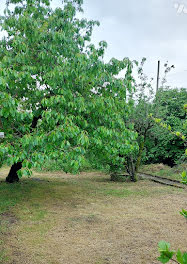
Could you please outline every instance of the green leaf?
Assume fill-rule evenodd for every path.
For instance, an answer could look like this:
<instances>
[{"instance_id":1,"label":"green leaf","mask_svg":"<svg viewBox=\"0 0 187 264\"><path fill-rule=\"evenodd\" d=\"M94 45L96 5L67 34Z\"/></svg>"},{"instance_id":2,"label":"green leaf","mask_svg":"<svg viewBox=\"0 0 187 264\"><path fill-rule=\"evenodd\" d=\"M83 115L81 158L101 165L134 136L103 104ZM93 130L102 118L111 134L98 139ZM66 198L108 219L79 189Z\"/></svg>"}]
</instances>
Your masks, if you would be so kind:
<instances>
[{"instance_id":1,"label":"green leaf","mask_svg":"<svg viewBox=\"0 0 187 264\"><path fill-rule=\"evenodd\" d=\"M186 251L183 255L183 260L184 264L187 264L187 253Z\"/></svg>"},{"instance_id":2,"label":"green leaf","mask_svg":"<svg viewBox=\"0 0 187 264\"><path fill-rule=\"evenodd\" d=\"M161 254L161 256L157 258L161 263L167 263L171 260L170 259L169 257L164 255L165 254Z\"/></svg>"},{"instance_id":3,"label":"green leaf","mask_svg":"<svg viewBox=\"0 0 187 264\"><path fill-rule=\"evenodd\" d=\"M187 264L187 252L186 252L182 254L180 250L178 250L176 255L177 261L181 264Z\"/></svg>"},{"instance_id":4,"label":"green leaf","mask_svg":"<svg viewBox=\"0 0 187 264\"><path fill-rule=\"evenodd\" d=\"M22 170L19 170L17 173L19 178L21 178L23 175Z\"/></svg>"},{"instance_id":5,"label":"green leaf","mask_svg":"<svg viewBox=\"0 0 187 264\"><path fill-rule=\"evenodd\" d=\"M180 264L184 264L183 260L183 256L180 250L178 250L176 255L177 261L179 261Z\"/></svg>"},{"instance_id":6,"label":"green leaf","mask_svg":"<svg viewBox=\"0 0 187 264\"><path fill-rule=\"evenodd\" d=\"M158 244L160 253L160 257L157 259L162 263L168 263L175 253L174 251L170 251L170 244L164 241L160 241Z\"/></svg>"},{"instance_id":7,"label":"green leaf","mask_svg":"<svg viewBox=\"0 0 187 264\"><path fill-rule=\"evenodd\" d=\"M187 218L187 211L183 209L181 209L183 210L179 213L186 218Z\"/></svg>"},{"instance_id":8,"label":"green leaf","mask_svg":"<svg viewBox=\"0 0 187 264\"><path fill-rule=\"evenodd\" d=\"M160 241L158 244L159 250L160 252L164 251L168 251L170 248L170 243L164 241Z\"/></svg>"}]
</instances>

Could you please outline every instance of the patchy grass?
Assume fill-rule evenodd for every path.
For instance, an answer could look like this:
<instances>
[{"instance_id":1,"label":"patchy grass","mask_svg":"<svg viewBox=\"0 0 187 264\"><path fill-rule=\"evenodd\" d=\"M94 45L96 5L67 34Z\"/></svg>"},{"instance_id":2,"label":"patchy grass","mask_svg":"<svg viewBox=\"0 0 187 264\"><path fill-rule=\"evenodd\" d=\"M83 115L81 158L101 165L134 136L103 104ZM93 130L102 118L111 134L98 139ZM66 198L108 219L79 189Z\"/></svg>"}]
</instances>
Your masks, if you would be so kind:
<instances>
[{"instance_id":1,"label":"patchy grass","mask_svg":"<svg viewBox=\"0 0 187 264\"><path fill-rule=\"evenodd\" d=\"M8 262L8 259L7 254L5 250L0 250L0 263L4 263ZM3 243L3 240L0 240L0 247Z\"/></svg>"},{"instance_id":2,"label":"patchy grass","mask_svg":"<svg viewBox=\"0 0 187 264\"><path fill-rule=\"evenodd\" d=\"M1 218L0 241L0 264L7 264L77 264L127 264L135 263L140 264L157 263L157 244L160 239L172 242L172 248L180 248L185 251L187 242L185 219L179 215L179 211L187 206L187 195L184 190L163 186L147 181L140 181L136 183L123 183L111 182L109 176L98 172L84 173L77 175L66 174L57 172L34 173L34 177L30 179L23 179L18 183L11 185L0 182L0 212ZM0 170L1 179L5 178L7 168Z\"/></svg>"},{"instance_id":3,"label":"patchy grass","mask_svg":"<svg viewBox=\"0 0 187 264\"><path fill-rule=\"evenodd\" d=\"M186 170L187 165L185 164L178 165L173 167L172 168L166 165L162 164L148 164L150 165L145 165L141 166L140 171L141 172L147 173L150 174L157 176L159 176L175 180L177 180L181 181L181 175L182 171Z\"/></svg>"}]
</instances>

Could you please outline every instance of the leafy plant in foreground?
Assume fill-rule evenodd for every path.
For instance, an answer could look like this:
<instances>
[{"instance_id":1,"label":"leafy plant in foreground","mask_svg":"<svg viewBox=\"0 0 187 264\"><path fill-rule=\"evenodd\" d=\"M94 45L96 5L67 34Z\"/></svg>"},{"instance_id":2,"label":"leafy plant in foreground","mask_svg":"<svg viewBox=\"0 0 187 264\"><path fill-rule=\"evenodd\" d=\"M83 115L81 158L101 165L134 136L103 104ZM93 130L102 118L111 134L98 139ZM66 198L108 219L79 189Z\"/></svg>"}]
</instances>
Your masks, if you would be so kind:
<instances>
[{"instance_id":1,"label":"leafy plant in foreground","mask_svg":"<svg viewBox=\"0 0 187 264\"><path fill-rule=\"evenodd\" d=\"M179 213L187 219L187 211L183 209L181 209L183 210Z\"/></svg>"},{"instance_id":2,"label":"leafy plant in foreground","mask_svg":"<svg viewBox=\"0 0 187 264\"><path fill-rule=\"evenodd\" d=\"M183 264L187 264L187 252L182 253L179 249L177 252L170 250L170 244L164 241L160 241L158 245L159 247L160 257L158 257L158 260L162 263L169 263L167 262L171 261L175 263Z\"/></svg>"}]
</instances>

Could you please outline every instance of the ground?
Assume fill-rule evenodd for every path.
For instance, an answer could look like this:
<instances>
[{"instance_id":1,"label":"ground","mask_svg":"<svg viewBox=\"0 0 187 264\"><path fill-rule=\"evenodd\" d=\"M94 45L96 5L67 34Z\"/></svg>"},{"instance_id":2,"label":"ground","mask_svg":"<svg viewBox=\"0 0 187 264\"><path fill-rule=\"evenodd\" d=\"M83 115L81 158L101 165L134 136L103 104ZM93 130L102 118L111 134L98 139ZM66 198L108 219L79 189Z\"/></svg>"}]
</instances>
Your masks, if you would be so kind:
<instances>
[{"instance_id":1,"label":"ground","mask_svg":"<svg viewBox=\"0 0 187 264\"><path fill-rule=\"evenodd\" d=\"M187 168L187 164L185 163L172 167L172 168L168 166L161 163L162 164L153 164L145 165L141 166L139 171L141 172L150 174L167 178L174 180L178 180L181 181L181 176L182 172L186 170Z\"/></svg>"},{"instance_id":2,"label":"ground","mask_svg":"<svg viewBox=\"0 0 187 264\"><path fill-rule=\"evenodd\" d=\"M109 175L97 172L82 173L78 175L73 175L56 172L35 173L31 179L22 179L20 183L12 185L0 182L0 211L1 215L0 244L0 264L7 264L130 264L156 264L158 255L157 247L158 241L165 240L171 243L172 248L187 251L187 222L178 212L183 208L187 208L187 194L185 190L164 186L148 181L141 181L137 183L119 183L111 182ZM0 169L0 179L3 180L7 174L7 169Z\"/></svg>"}]
</instances>

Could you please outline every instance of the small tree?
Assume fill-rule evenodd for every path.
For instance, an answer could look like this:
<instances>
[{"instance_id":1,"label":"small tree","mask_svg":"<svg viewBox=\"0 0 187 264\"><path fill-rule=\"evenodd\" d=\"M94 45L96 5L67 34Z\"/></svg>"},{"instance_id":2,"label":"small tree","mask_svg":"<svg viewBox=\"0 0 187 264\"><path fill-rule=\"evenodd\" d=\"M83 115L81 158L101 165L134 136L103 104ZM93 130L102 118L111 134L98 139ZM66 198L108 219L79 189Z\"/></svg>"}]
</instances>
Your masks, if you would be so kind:
<instances>
[{"instance_id":1,"label":"small tree","mask_svg":"<svg viewBox=\"0 0 187 264\"><path fill-rule=\"evenodd\" d=\"M154 97L154 94L152 86L153 77L149 80L143 69L146 60L147 59L143 58L138 68L138 76L135 87L135 91L133 94L132 98L134 101L134 107L132 110L130 117L130 122L134 123L134 128L138 135L139 152L134 159L134 167L136 172L137 172L141 163L143 153L145 145L146 140L148 136L148 134L153 125L152 119L151 121L148 115L152 112L153 106L152 102Z\"/></svg>"},{"instance_id":2,"label":"small tree","mask_svg":"<svg viewBox=\"0 0 187 264\"><path fill-rule=\"evenodd\" d=\"M174 67L174 65L169 66L167 61L164 65L164 76L161 83L162 85L155 95L153 88L153 83L152 85L153 78L149 79L144 72L144 65L147 59L143 58L138 68L138 77L136 81L136 88L132 98L134 101L134 107L130 117L130 122L134 123L134 127L138 134L139 153L134 159L136 171L138 171L142 159L147 162L167 162L173 164L178 160L184 150L184 148L179 139L169 134L159 127L155 126L154 122L149 117L150 113L153 113L153 116L162 118L171 124L172 128L181 130L185 117L185 113L182 106L187 98L187 93L185 89L170 89L166 84L167 75ZM184 135L185 131L183 131Z\"/></svg>"},{"instance_id":3,"label":"small tree","mask_svg":"<svg viewBox=\"0 0 187 264\"><path fill-rule=\"evenodd\" d=\"M76 13L82 11L81 0L64 1L62 8L50 9L50 0L8 0L5 14L1 19L1 30L6 31L7 35L0 40L0 130L5 132L5 137L0 144L0 159L12 166L6 181L14 182L19 180L19 175L31 175L31 168L42 164L43 160L61 158L65 172L78 172L85 158L87 152L92 152L101 164L106 164L110 166L123 166L126 156L137 150L136 139L136 133L127 128L123 119L125 108L127 116L130 108L126 100L126 93L132 91L132 79L131 75L133 65L128 58L121 60L113 59L108 63L103 62L104 51L107 45L104 41L99 43L99 49L89 42L93 28L99 22L76 18ZM122 69L126 71L125 77L121 79L115 78Z\"/></svg>"}]
</instances>

